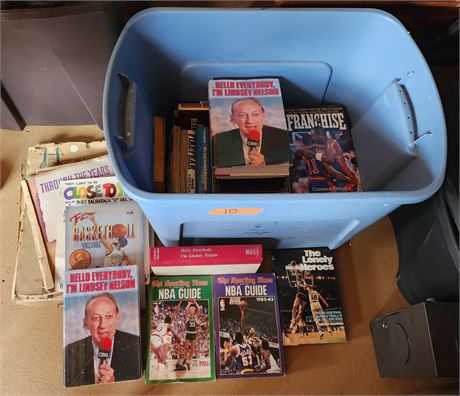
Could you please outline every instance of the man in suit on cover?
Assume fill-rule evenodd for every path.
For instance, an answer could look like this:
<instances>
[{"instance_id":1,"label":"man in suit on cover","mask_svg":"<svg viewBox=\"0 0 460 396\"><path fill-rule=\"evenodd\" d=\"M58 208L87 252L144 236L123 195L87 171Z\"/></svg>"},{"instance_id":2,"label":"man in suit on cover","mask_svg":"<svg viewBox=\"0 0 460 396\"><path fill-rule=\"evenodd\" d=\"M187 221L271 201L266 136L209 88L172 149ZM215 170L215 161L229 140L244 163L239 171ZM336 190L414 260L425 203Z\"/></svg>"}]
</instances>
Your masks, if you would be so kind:
<instances>
[{"instance_id":1,"label":"man in suit on cover","mask_svg":"<svg viewBox=\"0 0 460 396\"><path fill-rule=\"evenodd\" d=\"M119 308L115 297L109 293L102 293L90 297L86 303L83 324L85 331L89 331L90 336L72 343L66 346L64 355L65 363L65 386L68 387L135 379L141 378L140 337L132 334L117 330L120 320ZM111 339L110 345L107 358L103 359L99 353L101 340L107 337Z\"/></svg>"},{"instance_id":2,"label":"man in suit on cover","mask_svg":"<svg viewBox=\"0 0 460 396\"><path fill-rule=\"evenodd\" d=\"M213 138L214 160L214 165L219 167L242 166L261 166L285 163L289 163L290 157L288 134L286 130L265 125L266 113L264 107L258 99L251 97L248 97L235 100L232 104L230 118L231 122L239 128L215 134ZM255 140L252 136L256 136Z\"/></svg>"}]
</instances>

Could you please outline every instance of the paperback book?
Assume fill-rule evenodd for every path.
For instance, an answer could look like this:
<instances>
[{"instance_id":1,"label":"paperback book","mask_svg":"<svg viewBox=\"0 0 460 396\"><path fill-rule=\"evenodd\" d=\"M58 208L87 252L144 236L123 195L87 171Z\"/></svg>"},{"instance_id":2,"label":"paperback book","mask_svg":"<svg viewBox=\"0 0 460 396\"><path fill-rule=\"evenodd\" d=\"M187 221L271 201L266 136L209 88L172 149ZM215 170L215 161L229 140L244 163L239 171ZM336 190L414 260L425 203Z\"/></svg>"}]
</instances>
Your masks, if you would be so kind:
<instances>
[{"instance_id":1,"label":"paperback book","mask_svg":"<svg viewBox=\"0 0 460 396\"><path fill-rule=\"evenodd\" d=\"M149 339L147 355L146 383L170 382L211 381L215 379L214 342L212 335L213 323L212 276L182 276L180 277L153 277L148 289L148 333Z\"/></svg>"},{"instance_id":2,"label":"paperback book","mask_svg":"<svg viewBox=\"0 0 460 396\"><path fill-rule=\"evenodd\" d=\"M119 201L121 202L66 206L65 211L65 272L81 269L131 265L138 269L138 280L144 284L150 273L145 274L145 263L148 259L148 232L145 218L139 206L133 201ZM145 287L141 287L141 301L143 306L145 302Z\"/></svg>"},{"instance_id":3,"label":"paperback book","mask_svg":"<svg viewBox=\"0 0 460 396\"><path fill-rule=\"evenodd\" d=\"M273 274L257 273L258 274L219 275L214 277L215 321L217 376L222 378L277 376L284 375L284 364L276 282Z\"/></svg>"},{"instance_id":4,"label":"paperback book","mask_svg":"<svg viewBox=\"0 0 460 396\"><path fill-rule=\"evenodd\" d=\"M337 105L328 107L308 108L286 108L286 120L289 133L292 167L291 172L292 192L297 193L332 192L352 192L363 191L349 123L345 107Z\"/></svg>"},{"instance_id":5,"label":"paperback book","mask_svg":"<svg viewBox=\"0 0 460 396\"><path fill-rule=\"evenodd\" d=\"M277 280L281 319L283 334L283 343L287 346L292 345L346 342L346 336L339 291L337 274L332 253L328 248L308 248L304 249L297 249L277 250L272 253L272 259L274 271Z\"/></svg>"},{"instance_id":6,"label":"paperback book","mask_svg":"<svg viewBox=\"0 0 460 396\"><path fill-rule=\"evenodd\" d=\"M130 265L121 267L99 268L70 271L66 273L64 296L64 383L66 387L71 387L95 384L100 384L138 379L142 376L140 331L138 282L136 269Z\"/></svg>"},{"instance_id":7,"label":"paperback book","mask_svg":"<svg viewBox=\"0 0 460 396\"><path fill-rule=\"evenodd\" d=\"M125 195L121 186L115 176L90 179L66 180L61 182L60 187L60 198L55 210L58 215L56 215L56 226L57 232L56 247L55 270L55 284L56 290L63 291L65 265L66 259L65 255L66 239L66 207L72 206L102 204L119 202L124 201L132 201Z\"/></svg>"}]
</instances>

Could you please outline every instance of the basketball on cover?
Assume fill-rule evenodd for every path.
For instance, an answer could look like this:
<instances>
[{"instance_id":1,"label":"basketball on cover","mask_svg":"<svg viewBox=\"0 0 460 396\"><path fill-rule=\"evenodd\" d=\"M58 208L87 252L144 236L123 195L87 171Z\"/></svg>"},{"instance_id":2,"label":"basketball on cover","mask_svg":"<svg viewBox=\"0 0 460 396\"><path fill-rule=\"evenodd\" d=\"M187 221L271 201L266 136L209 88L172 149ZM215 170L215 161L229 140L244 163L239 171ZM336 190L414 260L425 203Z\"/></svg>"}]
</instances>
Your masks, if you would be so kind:
<instances>
[{"instance_id":1,"label":"basketball on cover","mask_svg":"<svg viewBox=\"0 0 460 396\"><path fill-rule=\"evenodd\" d=\"M88 268L91 263L91 255L87 250L83 249L77 249L71 253L69 260L70 262L70 266L74 269L83 269Z\"/></svg>"},{"instance_id":2,"label":"basketball on cover","mask_svg":"<svg viewBox=\"0 0 460 396\"><path fill-rule=\"evenodd\" d=\"M128 231L126 226L122 224L114 224L112 228L112 234L114 238L126 237Z\"/></svg>"},{"instance_id":3,"label":"basketball on cover","mask_svg":"<svg viewBox=\"0 0 460 396\"><path fill-rule=\"evenodd\" d=\"M239 304L239 306L241 310L245 310L247 308L248 304L246 301L242 300L241 300Z\"/></svg>"}]
</instances>

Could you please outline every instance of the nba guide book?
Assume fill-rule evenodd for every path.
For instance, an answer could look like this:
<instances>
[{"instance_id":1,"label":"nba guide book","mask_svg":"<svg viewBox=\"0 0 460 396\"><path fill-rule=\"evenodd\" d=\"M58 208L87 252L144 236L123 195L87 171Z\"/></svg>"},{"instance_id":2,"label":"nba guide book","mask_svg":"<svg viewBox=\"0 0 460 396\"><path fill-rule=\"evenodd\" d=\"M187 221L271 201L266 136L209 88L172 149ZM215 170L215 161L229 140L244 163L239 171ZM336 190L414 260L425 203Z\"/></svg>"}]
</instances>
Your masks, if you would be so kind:
<instances>
[{"instance_id":1,"label":"nba guide book","mask_svg":"<svg viewBox=\"0 0 460 396\"><path fill-rule=\"evenodd\" d=\"M283 342L284 346L306 344L335 343L346 342L346 336L339 291L337 274L332 253L328 248L306 248L304 249L295 249L277 250L272 253L272 263L277 282L280 305L280 311L283 334Z\"/></svg>"},{"instance_id":2,"label":"nba guide book","mask_svg":"<svg viewBox=\"0 0 460 396\"><path fill-rule=\"evenodd\" d=\"M257 273L255 274L221 275L214 275L215 321L216 355L217 377L224 378L279 376L284 375L284 360L281 335L276 284L274 273Z\"/></svg>"},{"instance_id":3,"label":"nba guide book","mask_svg":"<svg viewBox=\"0 0 460 396\"><path fill-rule=\"evenodd\" d=\"M212 335L213 321L212 276L165 276L163 277L153 277L148 288L148 302L149 344L147 354L146 383L211 381L215 379L214 348L214 341Z\"/></svg>"}]
</instances>

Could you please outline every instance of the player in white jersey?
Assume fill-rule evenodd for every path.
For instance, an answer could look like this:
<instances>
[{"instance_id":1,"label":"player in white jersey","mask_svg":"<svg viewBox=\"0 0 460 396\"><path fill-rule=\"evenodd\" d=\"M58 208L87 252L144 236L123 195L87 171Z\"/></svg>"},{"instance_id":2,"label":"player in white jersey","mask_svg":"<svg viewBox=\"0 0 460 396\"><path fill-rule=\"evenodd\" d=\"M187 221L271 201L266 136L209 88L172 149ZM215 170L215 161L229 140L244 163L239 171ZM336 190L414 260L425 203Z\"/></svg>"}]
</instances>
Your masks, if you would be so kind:
<instances>
[{"instance_id":1,"label":"player in white jersey","mask_svg":"<svg viewBox=\"0 0 460 396\"><path fill-rule=\"evenodd\" d=\"M262 340L261 347L262 356L262 360L258 370L258 372L275 373L279 373L282 371L281 370L276 361L271 353L269 348L269 344L267 340Z\"/></svg>"},{"instance_id":2,"label":"player in white jersey","mask_svg":"<svg viewBox=\"0 0 460 396\"><path fill-rule=\"evenodd\" d=\"M151 350L157 357L158 363L166 365L166 357L164 351L163 342L164 344L164 338L168 332L168 326L162 321L156 322L152 321L152 328L150 337L151 343Z\"/></svg>"},{"instance_id":3,"label":"player in white jersey","mask_svg":"<svg viewBox=\"0 0 460 396\"><path fill-rule=\"evenodd\" d=\"M312 315L319 332L321 339L324 335L322 331L322 327L327 327L328 332L332 333L330 326L322 307L320 301L321 301L326 308L330 306L329 305L322 295L311 287L307 285L306 289L308 293Z\"/></svg>"},{"instance_id":4,"label":"player in white jersey","mask_svg":"<svg viewBox=\"0 0 460 396\"><path fill-rule=\"evenodd\" d=\"M109 267L126 265L130 265L131 263L126 253L123 248L127 246L128 240L124 237L115 238L115 240L111 243L105 238L103 233L101 232L97 223L93 215L89 215L89 219L95 227L96 232L98 236L106 251L104 259L104 267Z\"/></svg>"}]
</instances>

